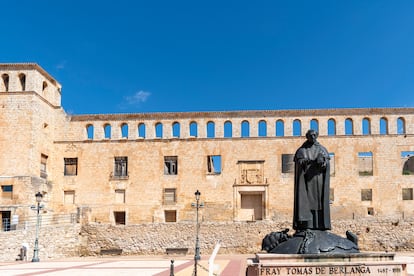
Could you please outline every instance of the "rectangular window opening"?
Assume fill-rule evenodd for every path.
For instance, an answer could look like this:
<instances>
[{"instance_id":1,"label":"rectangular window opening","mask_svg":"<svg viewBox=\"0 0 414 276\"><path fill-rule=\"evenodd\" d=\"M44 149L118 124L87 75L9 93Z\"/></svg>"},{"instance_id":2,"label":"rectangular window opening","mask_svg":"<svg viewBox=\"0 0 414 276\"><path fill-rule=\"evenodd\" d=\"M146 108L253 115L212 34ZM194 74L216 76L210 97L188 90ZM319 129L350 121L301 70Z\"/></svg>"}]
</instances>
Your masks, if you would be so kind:
<instances>
[{"instance_id":1,"label":"rectangular window opening","mask_svg":"<svg viewBox=\"0 0 414 276\"><path fill-rule=\"evenodd\" d=\"M41 154L40 171L40 177L46 179L47 177L47 162L48 156L44 154Z\"/></svg>"},{"instance_id":2,"label":"rectangular window opening","mask_svg":"<svg viewBox=\"0 0 414 276\"><path fill-rule=\"evenodd\" d=\"M118 203L125 203L125 190L123 189L116 189L115 192L115 202Z\"/></svg>"},{"instance_id":3,"label":"rectangular window opening","mask_svg":"<svg viewBox=\"0 0 414 276\"><path fill-rule=\"evenodd\" d=\"M372 152L359 152L358 155L358 171L360 176L372 176L373 174L373 156Z\"/></svg>"},{"instance_id":4,"label":"rectangular window opening","mask_svg":"<svg viewBox=\"0 0 414 276\"><path fill-rule=\"evenodd\" d=\"M413 200L413 188L403 188L402 191L402 199L405 200Z\"/></svg>"},{"instance_id":5,"label":"rectangular window opening","mask_svg":"<svg viewBox=\"0 0 414 276\"><path fill-rule=\"evenodd\" d=\"M330 188L329 193L329 197L330 203L334 202L334 188Z\"/></svg>"},{"instance_id":6,"label":"rectangular window opening","mask_svg":"<svg viewBox=\"0 0 414 276\"><path fill-rule=\"evenodd\" d=\"M177 156L165 156L164 159L164 174L167 175L177 175L178 171L178 165Z\"/></svg>"},{"instance_id":7,"label":"rectangular window opening","mask_svg":"<svg viewBox=\"0 0 414 276\"><path fill-rule=\"evenodd\" d=\"M367 214L371 216L374 216L374 208L370 207L368 207L367 210Z\"/></svg>"},{"instance_id":8,"label":"rectangular window opening","mask_svg":"<svg viewBox=\"0 0 414 276\"><path fill-rule=\"evenodd\" d=\"M207 173L212 174L221 174L221 155L209 155L211 156L207 156Z\"/></svg>"},{"instance_id":9,"label":"rectangular window opening","mask_svg":"<svg viewBox=\"0 0 414 276\"><path fill-rule=\"evenodd\" d=\"M115 157L114 160L114 171L113 176L116 178L127 178L128 176L128 157Z\"/></svg>"},{"instance_id":10,"label":"rectangular window opening","mask_svg":"<svg viewBox=\"0 0 414 276\"><path fill-rule=\"evenodd\" d=\"M165 189L164 190L164 204L166 205L171 204L175 204L177 199L176 196L176 188L167 188Z\"/></svg>"},{"instance_id":11,"label":"rectangular window opening","mask_svg":"<svg viewBox=\"0 0 414 276\"><path fill-rule=\"evenodd\" d=\"M372 189L362 189L361 192L361 201L372 201Z\"/></svg>"},{"instance_id":12,"label":"rectangular window opening","mask_svg":"<svg viewBox=\"0 0 414 276\"><path fill-rule=\"evenodd\" d=\"M72 176L77 175L78 159L79 158L64 158L64 175L67 176Z\"/></svg>"},{"instance_id":13,"label":"rectangular window opening","mask_svg":"<svg viewBox=\"0 0 414 276\"><path fill-rule=\"evenodd\" d=\"M114 211L114 217L116 226L117 225L125 225L126 223L126 215L125 211Z\"/></svg>"},{"instance_id":14,"label":"rectangular window opening","mask_svg":"<svg viewBox=\"0 0 414 276\"><path fill-rule=\"evenodd\" d=\"M74 204L75 202L75 191L71 190L69 191L64 191L64 204Z\"/></svg>"},{"instance_id":15,"label":"rectangular window opening","mask_svg":"<svg viewBox=\"0 0 414 276\"><path fill-rule=\"evenodd\" d=\"M401 151L402 173L404 175L414 175L414 151L403 151L402 153Z\"/></svg>"},{"instance_id":16,"label":"rectangular window opening","mask_svg":"<svg viewBox=\"0 0 414 276\"><path fill-rule=\"evenodd\" d=\"M294 159L294 154L282 154L282 173L294 173L294 166L295 168Z\"/></svg>"},{"instance_id":17,"label":"rectangular window opening","mask_svg":"<svg viewBox=\"0 0 414 276\"><path fill-rule=\"evenodd\" d=\"M329 153L330 161L330 176L335 176L335 154L333 153Z\"/></svg>"},{"instance_id":18,"label":"rectangular window opening","mask_svg":"<svg viewBox=\"0 0 414 276\"><path fill-rule=\"evenodd\" d=\"M12 199L13 197L13 185L2 185L1 188L2 195L1 196L2 199Z\"/></svg>"},{"instance_id":19,"label":"rectangular window opening","mask_svg":"<svg viewBox=\"0 0 414 276\"><path fill-rule=\"evenodd\" d=\"M165 218L165 222L175 222L177 221L177 217L176 210L165 210L164 213Z\"/></svg>"}]
</instances>

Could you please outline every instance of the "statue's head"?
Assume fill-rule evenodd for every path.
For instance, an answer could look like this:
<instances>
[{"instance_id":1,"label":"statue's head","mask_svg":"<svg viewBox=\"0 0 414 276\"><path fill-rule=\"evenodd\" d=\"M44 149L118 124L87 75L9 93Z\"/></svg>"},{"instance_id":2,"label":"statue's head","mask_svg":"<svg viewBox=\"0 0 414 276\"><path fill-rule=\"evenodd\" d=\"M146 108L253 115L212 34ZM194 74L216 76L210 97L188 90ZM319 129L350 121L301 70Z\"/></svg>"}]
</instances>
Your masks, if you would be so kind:
<instances>
[{"instance_id":1,"label":"statue's head","mask_svg":"<svg viewBox=\"0 0 414 276\"><path fill-rule=\"evenodd\" d=\"M318 132L312 129L311 129L307 131L306 136L307 140L312 143L315 143L317 140L318 136Z\"/></svg>"}]
</instances>

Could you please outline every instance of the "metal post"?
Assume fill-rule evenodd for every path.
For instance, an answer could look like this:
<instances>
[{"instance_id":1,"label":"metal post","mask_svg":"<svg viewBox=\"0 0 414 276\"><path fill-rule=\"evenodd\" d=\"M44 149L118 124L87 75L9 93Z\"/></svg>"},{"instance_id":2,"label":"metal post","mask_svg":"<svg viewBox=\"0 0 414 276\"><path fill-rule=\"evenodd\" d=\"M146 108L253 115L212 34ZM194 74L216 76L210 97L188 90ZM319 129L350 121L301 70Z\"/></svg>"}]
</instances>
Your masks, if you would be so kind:
<instances>
[{"instance_id":1,"label":"metal post","mask_svg":"<svg viewBox=\"0 0 414 276\"><path fill-rule=\"evenodd\" d=\"M40 216L40 210L41 208L40 203L42 199L43 195L39 192L34 196L36 196L37 206L36 210L37 212L36 232L36 235L34 247L34 254L32 260L32 262L39 262L39 253L38 240L39 234Z\"/></svg>"},{"instance_id":2,"label":"metal post","mask_svg":"<svg viewBox=\"0 0 414 276\"><path fill-rule=\"evenodd\" d=\"M174 260L171 260L170 269L170 276L174 276Z\"/></svg>"},{"instance_id":3,"label":"metal post","mask_svg":"<svg viewBox=\"0 0 414 276\"><path fill-rule=\"evenodd\" d=\"M195 246L194 265L194 275L197 276L197 270L198 260L202 259L201 258L200 256L199 237L199 214L198 216L199 211L200 203L199 205L200 194L201 194L198 189L195 193L196 199L196 241Z\"/></svg>"},{"instance_id":4,"label":"metal post","mask_svg":"<svg viewBox=\"0 0 414 276\"><path fill-rule=\"evenodd\" d=\"M37 206L37 216L36 231L36 235L34 247L34 254L32 260L32 262L39 262L39 258L38 251L39 251L38 244L39 225L40 219L39 220L40 214L40 203L38 203Z\"/></svg>"}]
</instances>

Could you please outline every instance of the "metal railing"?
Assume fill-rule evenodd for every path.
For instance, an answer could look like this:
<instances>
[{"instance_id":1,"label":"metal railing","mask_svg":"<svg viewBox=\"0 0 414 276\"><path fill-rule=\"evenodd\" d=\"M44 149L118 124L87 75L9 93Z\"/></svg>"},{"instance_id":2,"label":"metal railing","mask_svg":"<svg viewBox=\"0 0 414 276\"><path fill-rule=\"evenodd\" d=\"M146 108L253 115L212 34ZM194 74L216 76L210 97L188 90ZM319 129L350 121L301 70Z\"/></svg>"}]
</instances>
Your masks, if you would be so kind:
<instances>
[{"instance_id":1,"label":"metal railing","mask_svg":"<svg viewBox=\"0 0 414 276\"><path fill-rule=\"evenodd\" d=\"M70 214L57 214L59 215L51 214L47 214L41 215L40 220L40 227L59 225L68 224L73 224L78 222L77 214L72 213ZM7 218L2 219L1 231L6 231L21 230L28 229L36 227L37 218L36 216L32 216L23 220L19 220L16 225L12 223L11 219Z\"/></svg>"}]
</instances>

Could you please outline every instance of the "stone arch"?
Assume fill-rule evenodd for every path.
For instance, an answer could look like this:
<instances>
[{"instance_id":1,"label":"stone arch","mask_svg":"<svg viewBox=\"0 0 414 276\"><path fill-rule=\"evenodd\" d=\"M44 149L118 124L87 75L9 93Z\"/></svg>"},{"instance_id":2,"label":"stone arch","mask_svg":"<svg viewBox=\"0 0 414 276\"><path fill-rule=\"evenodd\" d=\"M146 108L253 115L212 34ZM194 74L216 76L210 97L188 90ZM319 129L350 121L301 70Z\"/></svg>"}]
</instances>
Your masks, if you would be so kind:
<instances>
[{"instance_id":1,"label":"stone arch","mask_svg":"<svg viewBox=\"0 0 414 276\"><path fill-rule=\"evenodd\" d=\"M107 122L104 126L104 138L106 139L110 139L111 137L111 125L108 123Z\"/></svg>"},{"instance_id":2,"label":"stone arch","mask_svg":"<svg viewBox=\"0 0 414 276\"><path fill-rule=\"evenodd\" d=\"M173 137L178 138L180 137L180 123L178 122L173 122L172 127L172 133Z\"/></svg>"},{"instance_id":3,"label":"stone arch","mask_svg":"<svg viewBox=\"0 0 414 276\"><path fill-rule=\"evenodd\" d=\"M2 85L1 90L4 90L4 92L8 92L9 90L9 75L7 74L2 74Z\"/></svg>"},{"instance_id":4,"label":"stone arch","mask_svg":"<svg viewBox=\"0 0 414 276\"><path fill-rule=\"evenodd\" d=\"M228 120L224 122L224 137L227 138L232 138L233 134L232 126L232 122Z\"/></svg>"},{"instance_id":5,"label":"stone arch","mask_svg":"<svg viewBox=\"0 0 414 276\"><path fill-rule=\"evenodd\" d=\"M345 135L354 135L354 131L353 120L351 118L347 118L346 120L345 118Z\"/></svg>"},{"instance_id":6,"label":"stone arch","mask_svg":"<svg viewBox=\"0 0 414 276\"><path fill-rule=\"evenodd\" d=\"M336 123L335 119L331 118L327 121L328 127L328 136L335 136L336 134Z\"/></svg>"},{"instance_id":7,"label":"stone arch","mask_svg":"<svg viewBox=\"0 0 414 276\"><path fill-rule=\"evenodd\" d=\"M207 128L207 138L215 138L215 123L212 121L208 121L206 126Z\"/></svg>"},{"instance_id":8,"label":"stone arch","mask_svg":"<svg viewBox=\"0 0 414 276\"><path fill-rule=\"evenodd\" d=\"M26 75L24 73L20 73L18 76L20 82L21 90L24 91L26 90Z\"/></svg>"},{"instance_id":9,"label":"stone arch","mask_svg":"<svg viewBox=\"0 0 414 276\"><path fill-rule=\"evenodd\" d=\"M276 124L276 131L275 135L278 137L283 137L284 135L284 121L280 119L278 120L277 120L275 124Z\"/></svg>"},{"instance_id":10,"label":"stone arch","mask_svg":"<svg viewBox=\"0 0 414 276\"><path fill-rule=\"evenodd\" d=\"M42 86L42 92L45 92L48 86L47 82L45 81L43 81Z\"/></svg>"},{"instance_id":11,"label":"stone arch","mask_svg":"<svg viewBox=\"0 0 414 276\"><path fill-rule=\"evenodd\" d=\"M145 123L139 123L138 126L138 137L145 138L146 138L146 128Z\"/></svg>"},{"instance_id":12,"label":"stone arch","mask_svg":"<svg viewBox=\"0 0 414 276\"><path fill-rule=\"evenodd\" d=\"M319 124L318 120L314 118L315 119L311 119L310 124L310 129L312 129L319 133Z\"/></svg>"},{"instance_id":13,"label":"stone arch","mask_svg":"<svg viewBox=\"0 0 414 276\"><path fill-rule=\"evenodd\" d=\"M155 134L156 138L163 138L163 124L161 122L157 122L155 125Z\"/></svg>"},{"instance_id":14,"label":"stone arch","mask_svg":"<svg viewBox=\"0 0 414 276\"><path fill-rule=\"evenodd\" d=\"M368 117L364 117L366 118L363 118L362 123L362 134L365 135L370 135L371 133L371 122L369 118Z\"/></svg>"},{"instance_id":15,"label":"stone arch","mask_svg":"<svg viewBox=\"0 0 414 276\"><path fill-rule=\"evenodd\" d=\"M193 121L191 122L190 122L189 126L189 130L190 136L195 137L199 136L198 135L198 126L197 122Z\"/></svg>"},{"instance_id":16,"label":"stone arch","mask_svg":"<svg viewBox=\"0 0 414 276\"><path fill-rule=\"evenodd\" d=\"M406 134L406 123L404 118L403 117L399 117L398 119L397 117L397 134Z\"/></svg>"},{"instance_id":17,"label":"stone arch","mask_svg":"<svg viewBox=\"0 0 414 276\"><path fill-rule=\"evenodd\" d=\"M122 138L128 138L128 136L129 128L127 123L122 123L121 126L121 134Z\"/></svg>"},{"instance_id":18,"label":"stone arch","mask_svg":"<svg viewBox=\"0 0 414 276\"><path fill-rule=\"evenodd\" d=\"M244 119L241 123L241 137L249 137L250 135L250 125L249 121L245 120Z\"/></svg>"},{"instance_id":19,"label":"stone arch","mask_svg":"<svg viewBox=\"0 0 414 276\"><path fill-rule=\"evenodd\" d=\"M389 134L389 132L388 119L385 117L381 117L380 120L380 133L381 135L385 135Z\"/></svg>"},{"instance_id":20,"label":"stone arch","mask_svg":"<svg viewBox=\"0 0 414 276\"><path fill-rule=\"evenodd\" d=\"M88 124L87 126L86 124L86 129L87 139L93 140L94 138L94 128L93 124Z\"/></svg>"},{"instance_id":21,"label":"stone arch","mask_svg":"<svg viewBox=\"0 0 414 276\"><path fill-rule=\"evenodd\" d=\"M266 137L267 135L267 122L264 120L260 120L258 123L258 136L261 137Z\"/></svg>"},{"instance_id":22,"label":"stone arch","mask_svg":"<svg viewBox=\"0 0 414 276\"><path fill-rule=\"evenodd\" d=\"M293 136L300 136L302 135L302 131L301 124L302 126L301 120L297 119L296 118L293 122L292 131L293 129Z\"/></svg>"}]
</instances>

